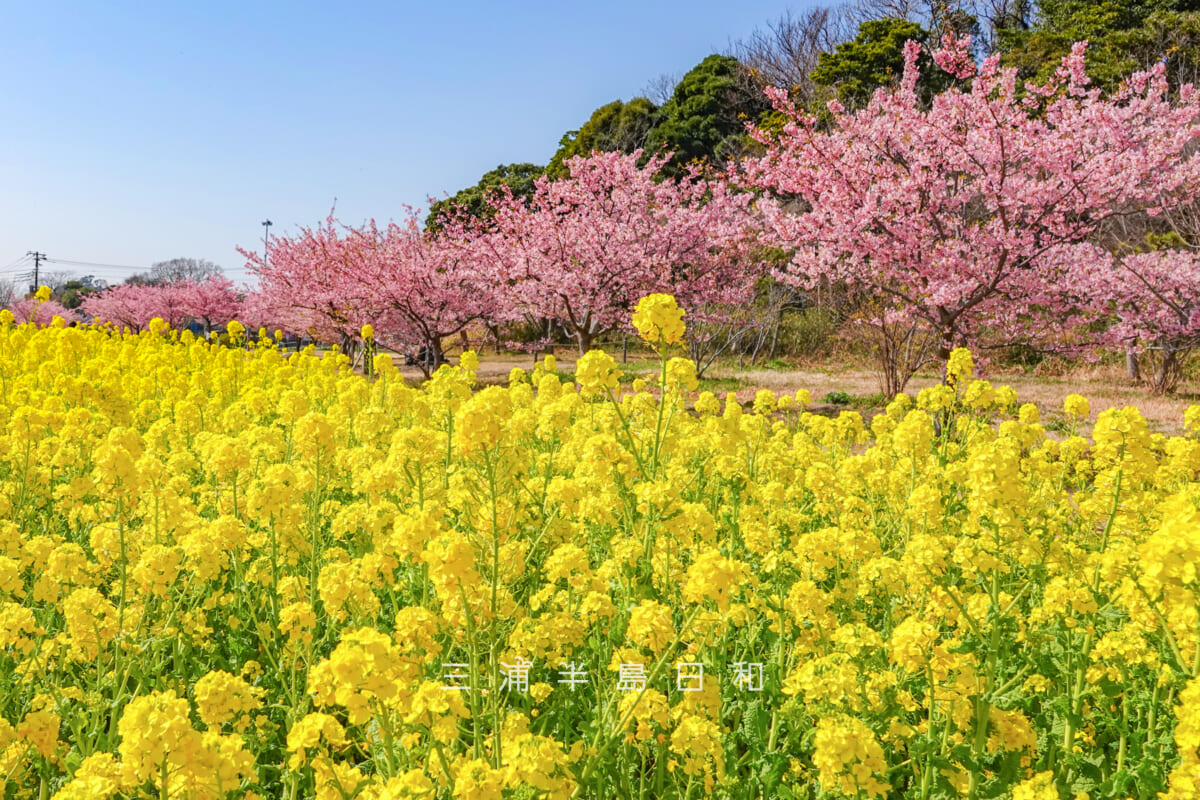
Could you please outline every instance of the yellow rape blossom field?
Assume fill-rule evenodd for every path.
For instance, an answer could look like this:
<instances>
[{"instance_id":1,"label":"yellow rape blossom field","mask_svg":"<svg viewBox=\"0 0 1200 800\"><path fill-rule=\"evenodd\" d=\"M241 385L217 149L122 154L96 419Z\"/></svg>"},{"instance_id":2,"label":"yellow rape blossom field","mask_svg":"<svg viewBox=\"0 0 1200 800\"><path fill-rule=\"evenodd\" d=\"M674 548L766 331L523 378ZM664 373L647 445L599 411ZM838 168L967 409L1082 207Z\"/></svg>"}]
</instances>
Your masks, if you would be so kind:
<instances>
[{"instance_id":1,"label":"yellow rape blossom field","mask_svg":"<svg viewBox=\"0 0 1200 800\"><path fill-rule=\"evenodd\" d=\"M419 388L406 385L386 355L376 356L371 380L353 372L342 354L281 353L265 335L222 347L157 327L138 335L86 327L16 325L0 311L0 775L5 797L386 800L417 798L1075 798L1200 796L1200 406L1188 411L1185 436L1153 435L1135 407L1092 412L1077 395L1065 407L1078 426L1094 419L1091 437L1051 438L1013 391L974 379L969 352L955 352L946 384L893 402L868 425L853 411L831 418L804 412L809 397L760 394L750 409L696 390L695 367L674 353L684 322L670 297L642 303L634 325L663 356L658 380L623 385L612 358L595 350L579 361L575 383L563 383L549 364L475 392L472 353Z\"/></svg>"}]
</instances>

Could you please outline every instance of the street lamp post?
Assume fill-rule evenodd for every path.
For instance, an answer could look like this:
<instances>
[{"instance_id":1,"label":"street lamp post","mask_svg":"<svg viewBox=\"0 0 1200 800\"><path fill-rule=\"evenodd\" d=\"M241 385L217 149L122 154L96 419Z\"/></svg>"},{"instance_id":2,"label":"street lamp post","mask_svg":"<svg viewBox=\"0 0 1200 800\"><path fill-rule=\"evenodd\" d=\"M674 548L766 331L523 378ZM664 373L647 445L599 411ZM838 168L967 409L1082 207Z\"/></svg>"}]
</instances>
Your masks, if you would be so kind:
<instances>
[{"instance_id":1,"label":"street lamp post","mask_svg":"<svg viewBox=\"0 0 1200 800\"><path fill-rule=\"evenodd\" d=\"M264 229L264 266L267 265L268 258L269 236L269 228L273 223L268 219L262 222Z\"/></svg>"}]
</instances>

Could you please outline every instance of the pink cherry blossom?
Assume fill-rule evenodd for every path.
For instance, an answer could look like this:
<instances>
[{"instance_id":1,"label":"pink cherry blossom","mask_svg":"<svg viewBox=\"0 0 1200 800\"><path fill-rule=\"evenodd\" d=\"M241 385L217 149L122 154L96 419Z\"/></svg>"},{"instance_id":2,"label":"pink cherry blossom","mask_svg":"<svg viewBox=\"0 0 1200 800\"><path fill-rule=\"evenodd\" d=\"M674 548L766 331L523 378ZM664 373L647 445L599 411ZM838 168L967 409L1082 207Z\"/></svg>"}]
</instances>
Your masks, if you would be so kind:
<instances>
[{"instance_id":1,"label":"pink cherry blossom","mask_svg":"<svg viewBox=\"0 0 1200 800\"><path fill-rule=\"evenodd\" d=\"M471 244L491 272L500 318L554 319L576 340L584 353L597 335L628 325L631 309L643 295L660 292L673 294L694 320L704 307L745 302L758 276L746 247L754 231L749 194L735 192L722 180L704 180L695 172L678 180L655 178L668 157L653 157L639 167L640 153L599 153L567 161L570 177L555 181L542 178L528 203L506 194L499 195L490 228Z\"/></svg>"},{"instance_id":2,"label":"pink cherry blossom","mask_svg":"<svg viewBox=\"0 0 1200 800\"><path fill-rule=\"evenodd\" d=\"M981 331L1002 332L1048 306L1061 320L1078 311L1060 306L1064 286L1083 291L1083 274L1098 263L1092 237L1108 218L1134 209L1158 210L1186 200L1200 188L1200 160L1188 157L1187 145L1197 137L1200 104L1189 86L1172 100L1161 66L1133 76L1109 99L1090 86L1084 72L1084 46L1077 45L1053 79L1018 96L1015 71L988 59L966 90L951 88L923 108L916 93L916 48L909 43L904 77L897 89L880 92L858 113L834 112L831 125L791 106L783 92L772 93L776 108L787 119L780 136L761 130L754 135L768 148L764 157L745 164L744 181L770 195L759 203L769 239L793 253L779 278L806 287L828 278L868 289L939 335L943 359L956 346L972 343ZM934 61L967 75L965 42L950 40ZM1086 304L1091 300L1078 291L1076 299Z\"/></svg>"},{"instance_id":3,"label":"pink cherry blossom","mask_svg":"<svg viewBox=\"0 0 1200 800\"><path fill-rule=\"evenodd\" d=\"M58 302L53 300L37 302L34 298L30 297L15 301L8 307L14 317L15 322L19 324L31 321L41 326L46 326L51 324L55 316L62 317L67 324L81 321L80 315L72 309L68 309Z\"/></svg>"}]
</instances>

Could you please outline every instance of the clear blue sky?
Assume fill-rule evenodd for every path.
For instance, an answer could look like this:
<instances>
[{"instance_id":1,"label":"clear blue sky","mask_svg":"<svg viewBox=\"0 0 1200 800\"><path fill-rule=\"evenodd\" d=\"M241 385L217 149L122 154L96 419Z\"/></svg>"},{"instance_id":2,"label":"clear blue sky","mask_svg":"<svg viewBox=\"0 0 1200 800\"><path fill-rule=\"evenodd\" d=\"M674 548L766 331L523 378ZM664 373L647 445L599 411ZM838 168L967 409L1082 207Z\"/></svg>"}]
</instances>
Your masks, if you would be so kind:
<instances>
[{"instance_id":1,"label":"clear blue sky","mask_svg":"<svg viewBox=\"0 0 1200 800\"><path fill-rule=\"evenodd\" d=\"M5 3L4 47L0 50L0 98L5 115L0 137L0 277L10 277L26 250L40 250L52 258L141 267L175 257L208 258L238 281L244 264L235 247L261 247L264 218L274 221L273 234L322 221L336 199L338 218L350 224L403 217L405 206L457 191L500 163L548 161L564 131L578 128L598 105L635 96L657 75L682 72L804 1L790 4L779 0L554 2L289 2L61 2ZM78 269L117 282L130 270Z\"/></svg>"}]
</instances>

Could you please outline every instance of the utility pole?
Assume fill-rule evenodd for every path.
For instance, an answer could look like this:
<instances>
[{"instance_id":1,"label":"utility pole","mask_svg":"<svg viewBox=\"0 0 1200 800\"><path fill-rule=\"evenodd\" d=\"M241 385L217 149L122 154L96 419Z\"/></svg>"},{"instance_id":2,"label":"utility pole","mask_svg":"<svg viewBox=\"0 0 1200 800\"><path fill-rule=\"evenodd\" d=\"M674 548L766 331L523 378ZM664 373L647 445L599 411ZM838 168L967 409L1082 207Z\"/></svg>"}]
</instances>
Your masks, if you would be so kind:
<instances>
[{"instance_id":1,"label":"utility pole","mask_svg":"<svg viewBox=\"0 0 1200 800\"><path fill-rule=\"evenodd\" d=\"M36 292L39 288L39 277L40 261L47 258L46 254L35 251L27 251L27 255L32 255L34 258L33 283L31 290L31 292Z\"/></svg>"},{"instance_id":2,"label":"utility pole","mask_svg":"<svg viewBox=\"0 0 1200 800\"><path fill-rule=\"evenodd\" d=\"M269 228L273 223L268 219L261 223L264 228L264 266L267 266L269 241Z\"/></svg>"}]
</instances>

